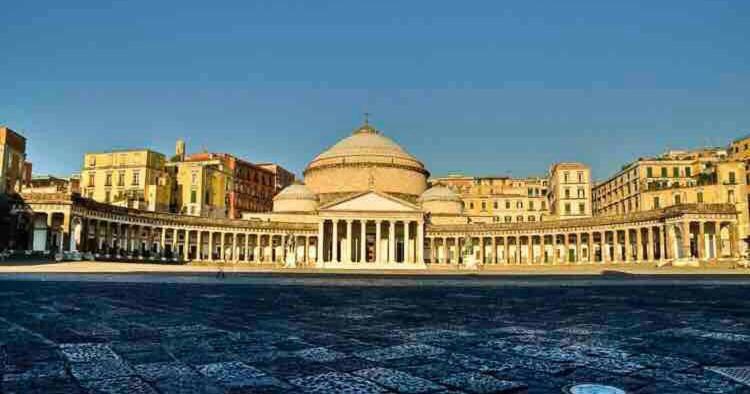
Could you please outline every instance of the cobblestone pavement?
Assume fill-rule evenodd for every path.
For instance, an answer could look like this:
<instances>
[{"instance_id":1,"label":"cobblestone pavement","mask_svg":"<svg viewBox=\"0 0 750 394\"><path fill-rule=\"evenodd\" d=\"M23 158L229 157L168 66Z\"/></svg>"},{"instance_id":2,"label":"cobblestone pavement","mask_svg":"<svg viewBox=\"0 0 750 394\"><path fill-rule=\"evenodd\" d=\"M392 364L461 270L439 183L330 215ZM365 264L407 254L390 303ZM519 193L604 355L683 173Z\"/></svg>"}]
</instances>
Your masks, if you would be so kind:
<instances>
[{"instance_id":1,"label":"cobblestone pavement","mask_svg":"<svg viewBox=\"0 0 750 394\"><path fill-rule=\"evenodd\" d=\"M311 285L234 284L53 282L0 280L0 373L4 393L556 393L569 384L591 382L613 385L634 393L750 393L750 287L741 285L659 283L615 286L563 285L551 279L546 286L471 285L471 280L450 288L416 281L414 286L357 286Z\"/></svg>"}]
</instances>

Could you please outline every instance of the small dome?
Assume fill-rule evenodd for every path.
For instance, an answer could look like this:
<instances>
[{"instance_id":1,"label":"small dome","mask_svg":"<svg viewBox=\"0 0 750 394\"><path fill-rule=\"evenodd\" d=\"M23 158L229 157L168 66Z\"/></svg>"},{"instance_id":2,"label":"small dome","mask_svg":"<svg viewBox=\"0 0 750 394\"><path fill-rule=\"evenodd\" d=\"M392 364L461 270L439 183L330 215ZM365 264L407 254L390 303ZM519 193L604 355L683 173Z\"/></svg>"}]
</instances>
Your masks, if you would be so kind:
<instances>
[{"instance_id":1,"label":"small dome","mask_svg":"<svg viewBox=\"0 0 750 394\"><path fill-rule=\"evenodd\" d=\"M318 201L318 197L303 184L295 183L285 188L274 197L273 201L284 200L305 200Z\"/></svg>"},{"instance_id":2,"label":"small dome","mask_svg":"<svg viewBox=\"0 0 750 394\"><path fill-rule=\"evenodd\" d=\"M419 200L420 202L443 201L462 202L460 196L447 187L438 185L431 188L427 190L420 196Z\"/></svg>"}]
</instances>

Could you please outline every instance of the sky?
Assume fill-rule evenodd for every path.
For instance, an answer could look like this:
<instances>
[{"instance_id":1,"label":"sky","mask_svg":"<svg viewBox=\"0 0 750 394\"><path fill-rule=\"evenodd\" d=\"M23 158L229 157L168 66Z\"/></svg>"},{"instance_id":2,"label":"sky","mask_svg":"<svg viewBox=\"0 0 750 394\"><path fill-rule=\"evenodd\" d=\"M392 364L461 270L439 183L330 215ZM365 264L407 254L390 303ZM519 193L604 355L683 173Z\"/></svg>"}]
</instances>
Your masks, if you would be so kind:
<instances>
[{"instance_id":1,"label":"sky","mask_svg":"<svg viewBox=\"0 0 750 394\"><path fill-rule=\"evenodd\" d=\"M723 145L750 132L750 1L606 1L522 1L358 0L274 1L11 1L3 3L0 33L0 122L28 137L27 153L36 174L67 175L81 170L84 152L147 147L172 156L176 139L185 138L189 152L204 150L230 153L253 162L276 162L300 175L308 161L362 124L363 112L371 113L371 122L425 163L434 176L452 173L518 176L543 175L554 161L581 161L592 167L595 178L605 178L633 159L675 149Z\"/></svg>"}]
</instances>

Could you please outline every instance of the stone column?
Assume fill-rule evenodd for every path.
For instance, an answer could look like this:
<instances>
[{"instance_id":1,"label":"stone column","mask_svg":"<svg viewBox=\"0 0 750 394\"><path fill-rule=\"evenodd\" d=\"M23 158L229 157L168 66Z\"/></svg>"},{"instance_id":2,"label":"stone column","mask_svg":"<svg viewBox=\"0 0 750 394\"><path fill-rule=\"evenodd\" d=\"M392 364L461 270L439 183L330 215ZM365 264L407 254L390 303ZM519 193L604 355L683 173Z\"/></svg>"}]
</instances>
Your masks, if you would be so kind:
<instances>
[{"instance_id":1,"label":"stone column","mask_svg":"<svg viewBox=\"0 0 750 394\"><path fill-rule=\"evenodd\" d=\"M455 249L456 253L455 254L455 263L456 265L460 264L461 260L460 245L460 238L458 237L454 237Z\"/></svg>"},{"instance_id":2,"label":"stone column","mask_svg":"<svg viewBox=\"0 0 750 394\"><path fill-rule=\"evenodd\" d=\"M236 262L237 260L237 234L235 233L231 233L232 240L231 249L231 260L229 261Z\"/></svg>"},{"instance_id":3,"label":"stone column","mask_svg":"<svg viewBox=\"0 0 750 394\"><path fill-rule=\"evenodd\" d=\"M306 236L304 237L305 241L305 245L303 255L303 261L306 266L309 262L310 258L309 254L310 250L310 236Z\"/></svg>"},{"instance_id":4,"label":"stone column","mask_svg":"<svg viewBox=\"0 0 750 394\"><path fill-rule=\"evenodd\" d=\"M739 246L738 233L737 225L734 221L729 223L730 241L730 249L731 257L736 259L740 257L740 250Z\"/></svg>"},{"instance_id":5,"label":"stone column","mask_svg":"<svg viewBox=\"0 0 750 394\"><path fill-rule=\"evenodd\" d=\"M395 253L396 250L395 245L395 221L390 221L389 236L389 255L387 261L390 262L396 262Z\"/></svg>"},{"instance_id":6,"label":"stone column","mask_svg":"<svg viewBox=\"0 0 750 394\"><path fill-rule=\"evenodd\" d=\"M366 234L367 220L360 220L360 254L359 263L367 263L366 252Z\"/></svg>"},{"instance_id":7,"label":"stone column","mask_svg":"<svg viewBox=\"0 0 750 394\"><path fill-rule=\"evenodd\" d=\"M382 220L375 220L376 227L375 256L374 262L379 263L383 261L382 256L381 244L382 232Z\"/></svg>"},{"instance_id":8,"label":"stone column","mask_svg":"<svg viewBox=\"0 0 750 394\"><path fill-rule=\"evenodd\" d=\"M449 251L447 242L448 238L444 237L442 238L442 242L443 256L441 261L439 256L438 255L438 259L440 263L446 263L446 264L450 262L448 257L449 255Z\"/></svg>"},{"instance_id":9,"label":"stone column","mask_svg":"<svg viewBox=\"0 0 750 394\"><path fill-rule=\"evenodd\" d=\"M410 263L412 260L411 256L410 237L410 221L403 221L404 232L403 236L404 240L404 250L403 263Z\"/></svg>"},{"instance_id":10,"label":"stone column","mask_svg":"<svg viewBox=\"0 0 750 394\"><path fill-rule=\"evenodd\" d=\"M545 237L547 236L543 233L541 233L540 236L540 251L541 249L540 258L540 264L544 264L546 263L545 259L546 251L546 242Z\"/></svg>"},{"instance_id":11,"label":"stone column","mask_svg":"<svg viewBox=\"0 0 750 394\"><path fill-rule=\"evenodd\" d=\"M505 264L510 264L510 245L508 245L510 242L510 237L503 237L504 240L503 245L503 252L505 255Z\"/></svg>"},{"instance_id":12,"label":"stone column","mask_svg":"<svg viewBox=\"0 0 750 394\"><path fill-rule=\"evenodd\" d=\"M491 254L491 264L497 264L498 259L497 258L497 240L495 236L493 234L491 244L492 249Z\"/></svg>"},{"instance_id":13,"label":"stone column","mask_svg":"<svg viewBox=\"0 0 750 394\"><path fill-rule=\"evenodd\" d=\"M353 245L352 232L352 220L347 218L346 223L346 242L345 261L349 263L353 262L352 243Z\"/></svg>"},{"instance_id":14,"label":"stone column","mask_svg":"<svg viewBox=\"0 0 750 394\"><path fill-rule=\"evenodd\" d=\"M691 238L690 225L689 221L683 221L681 224L681 231L683 236L682 238L681 253L684 258L689 259L691 256Z\"/></svg>"},{"instance_id":15,"label":"stone column","mask_svg":"<svg viewBox=\"0 0 750 394\"><path fill-rule=\"evenodd\" d=\"M209 230L208 237L208 246L207 244L208 254L207 259L209 262L213 262L214 245L214 235L213 231Z\"/></svg>"},{"instance_id":16,"label":"stone column","mask_svg":"<svg viewBox=\"0 0 750 394\"><path fill-rule=\"evenodd\" d=\"M417 250L416 251L416 263L420 264L424 264L424 224L418 220L416 223L416 242L415 242Z\"/></svg>"},{"instance_id":17,"label":"stone column","mask_svg":"<svg viewBox=\"0 0 750 394\"><path fill-rule=\"evenodd\" d=\"M249 240L250 234L248 233L244 233L245 246L244 253L244 261L249 263L250 259L250 247Z\"/></svg>"},{"instance_id":18,"label":"stone column","mask_svg":"<svg viewBox=\"0 0 750 394\"><path fill-rule=\"evenodd\" d=\"M570 234L566 233L565 235L564 233L564 245L563 262L566 264L570 263L569 254L569 238Z\"/></svg>"},{"instance_id":19,"label":"stone column","mask_svg":"<svg viewBox=\"0 0 750 394\"><path fill-rule=\"evenodd\" d=\"M619 239L619 230L614 230L613 233L613 246L614 252L613 261L616 262L622 262L622 250L620 246Z\"/></svg>"},{"instance_id":20,"label":"stone column","mask_svg":"<svg viewBox=\"0 0 750 394\"><path fill-rule=\"evenodd\" d=\"M332 262L338 262L338 242L339 244L338 236L338 219L334 219L333 221L332 230Z\"/></svg>"},{"instance_id":21,"label":"stone column","mask_svg":"<svg viewBox=\"0 0 750 394\"><path fill-rule=\"evenodd\" d=\"M593 239L594 233L590 232L588 233L587 234L587 263L591 263L595 262L594 253Z\"/></svg>"},{"instance_id":22,"label":"stone column","mask_svg":"<svg viewBox=\"0 0 750 394\"><path fill-rule=\"evenodd\" d=\"M575 255L576 253L575 263L577 264L581 264L582 262L582 244L581 239L582 233L576 233L576 250Z\"/></svg>"},{"instance_id":23,"label":"stone column","mask_svg":"<svg viewBox=\"0 0 750 394\"><path fill-rule=\"evenodd\" d=\"M316 251L317 262L320 264L324 264L324 227L325 221L323 218L318 224L318 236L316 246L317 250ZM256 240L257 243L257 237Z\"/></svg>"},{"instance_id":24,"label":"stone column","mask_svg":"<svg viewBox=\"0 0 750 394\"><path fill-rule=\"evenodd\" d=\"M636 231L636 241L637 245L636 258L637 262L643 262L644 258L643 247L642 228L637 228Z\"/></svg>"},{"instance_id":25,"label":"stone column","mask_svg":"<svg viewBox=\"0 0 750 394\"><path fill-rule=\"evenodd\" d=\"M628 262L631 260L632 252L632 248L630 236L630 229L626 228L624 232L624 251L623 262Z\"/></svg>"},{"instance_id":26,"label":"stone column","mask_svg":"<svg viewBox=\"0 0 750 394\"><path fill-rule=\"evenodd\" d=\"M646 243L647 249L647 257L648 261L654 261L655 259L655 250L654 233L653 228L654 227L650 226L647 229L647 236L648 238Z\"/></svg>"},{"instance_id":27,"label":"stone column","mask_svg":"<svg viewBox=\"0 0 750 394\"><path fill-rule=\"evenodd\" d=\"M161 235L160 254L164 257L165 257L166 245L166 233L167 231L166 227L162 227L161 230Z\"/></svg>"},{"instance_id":28,"label":"stone column","mask_svg":"<svg viewBox=\"0 0 750 394\"><path fill-rule=\"evenodd\" d=\"M668 228L665 224L661 229L663 238L662 257L663 260L669 259L672 253L671 237Z\"/></svg>"},{"instance_id":29,"label":"stone column","mask_svg":"<svg viewBox=\"0 0 750 394\"><path fill-rule=\"evenodd\" d=\"M600 232L600 263L605 263L607 260L608 249L607 245L606 236L606 231L601 231L603 232Z\"/></svg>"},{"instance_id":30,"label":"stone column","mask_svg":"<svg viewBox=\"0 0 750 394\"><path fill-rule=\"evenodd\" d=\"M219 253L220 257L219 260L222 261L226 261L226 257L225 244L226 246L225 232L221 232L220 235L220 244Z\"/></svg>"},{"instance_id":31,"label":"stone column","mask_svg":"<svg viewBox=\"0 0 750 394\"><path fill-rule=\"evenodd\" d=\"M705 222L699 220L698 225L697 247L698 249L698 259L706 259L706 254L705 249L706 251L705 238Z\"/></svg>"},{"instance_id":32,"label":"stone column","mask_svg":"<svg viewBox=\"0 0 750 394\"><path fill-rule=\"evenodd\" d=\"M558 264L558 251L557 234L552 234L551 239L552 252L551 257L551 262L554 266L554 264Z\"/></svg>"}]
</instances>

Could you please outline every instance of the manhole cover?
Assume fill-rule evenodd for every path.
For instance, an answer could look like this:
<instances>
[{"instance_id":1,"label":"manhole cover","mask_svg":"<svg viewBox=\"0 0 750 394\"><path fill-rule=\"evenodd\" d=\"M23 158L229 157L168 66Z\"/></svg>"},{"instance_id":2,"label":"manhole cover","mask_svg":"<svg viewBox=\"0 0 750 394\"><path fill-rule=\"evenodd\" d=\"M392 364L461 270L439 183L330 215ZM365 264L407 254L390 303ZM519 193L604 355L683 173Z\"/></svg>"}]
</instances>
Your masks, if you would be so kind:
<instances>
[{"instance_id":1,"label":"manhole cover","mask_svg":"<svg viewBox=\"0 0 750 394\"><path fill-rule=\"evenodd\" d=\"M597 384L579 384L564 388L564 393L569 394L626 394L625 391L615 387Z\"/></svg>"}]
</instances>

